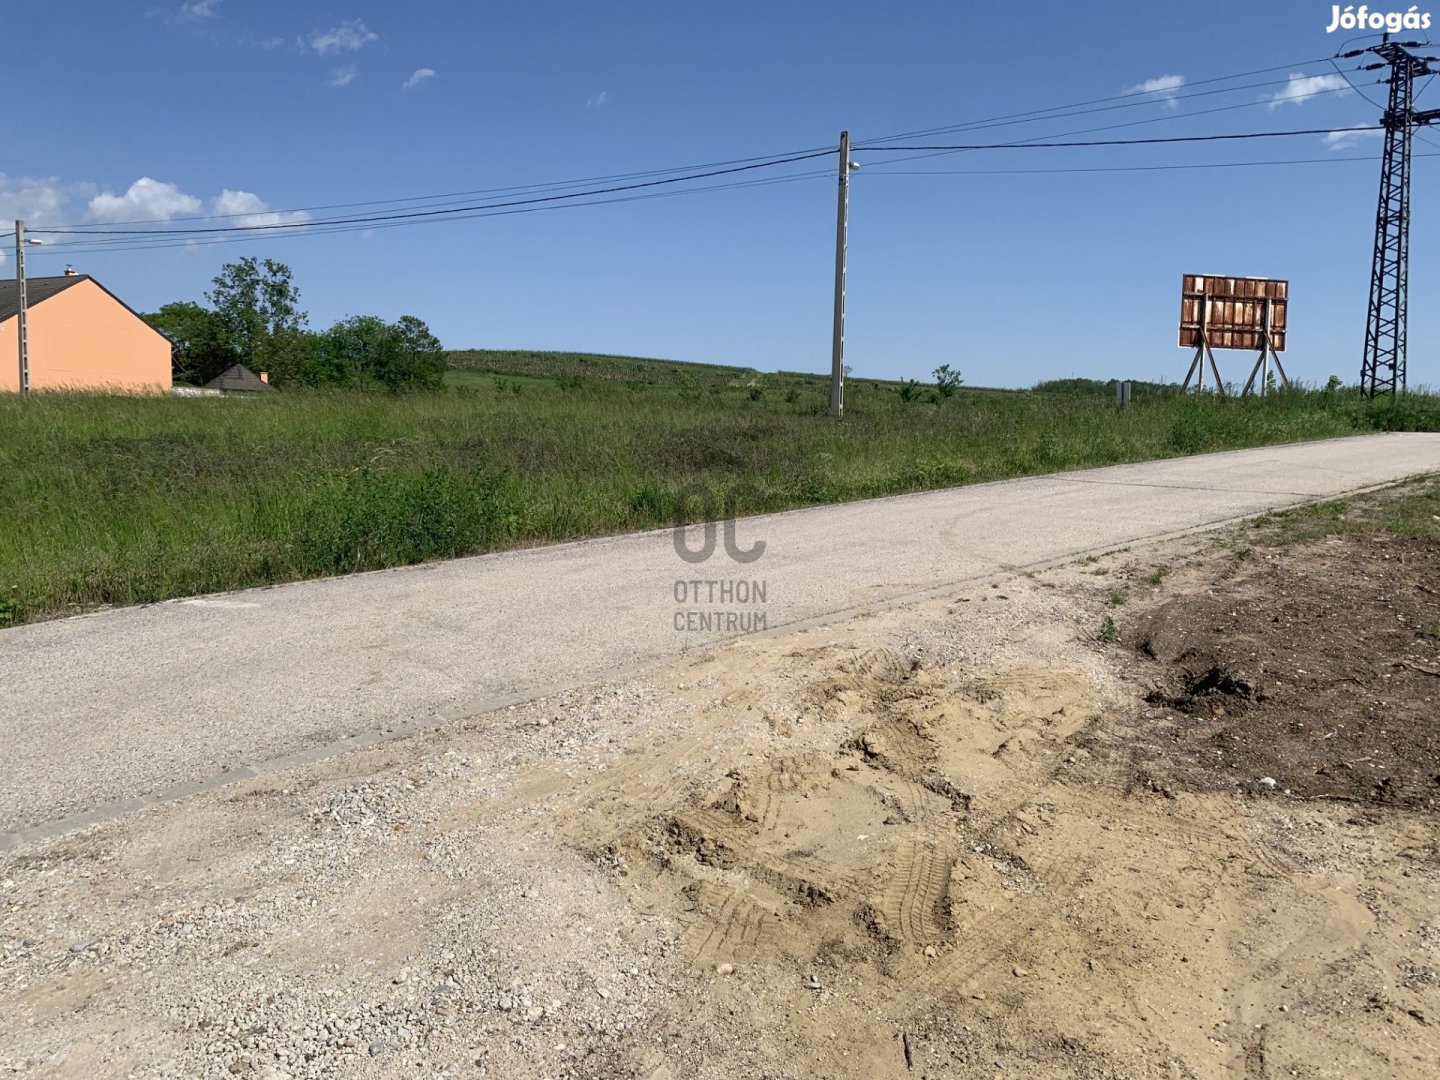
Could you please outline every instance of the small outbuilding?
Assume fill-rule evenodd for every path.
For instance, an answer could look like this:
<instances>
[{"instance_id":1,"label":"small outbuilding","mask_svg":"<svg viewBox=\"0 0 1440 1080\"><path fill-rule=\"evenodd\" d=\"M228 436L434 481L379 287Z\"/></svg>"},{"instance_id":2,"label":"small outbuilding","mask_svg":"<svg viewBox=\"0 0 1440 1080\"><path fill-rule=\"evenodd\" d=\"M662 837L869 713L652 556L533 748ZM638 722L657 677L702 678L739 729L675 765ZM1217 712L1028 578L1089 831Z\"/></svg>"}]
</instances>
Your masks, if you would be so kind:
<instances>
[{"instance_id":1,"label":"small outbuilding","mask_svg":"<svg viewBox=\"0 0 1440 1080\"><path fill-rule=\"evenodd\" d=\"M27 278L27 351L31 390L87 390L126 393L163 393L172 389L171 342L90 275L70 273L60 276ZM19 392L18 327L19 299L18 281L0 278L0 392Z\"/></svg>"},{"instance_id":2,"label":"small outbuilding","mask_svg":"<svg viewBox=\"0 0 1440 1080\"><path fill-rule=\"evenodd\" d=\"M257 374L243 364L235 364L206 384L204 388L230 392L251 392L272 391L276 389L268 383L268 373L264 372Z\"/></svg>"}]
</instances>

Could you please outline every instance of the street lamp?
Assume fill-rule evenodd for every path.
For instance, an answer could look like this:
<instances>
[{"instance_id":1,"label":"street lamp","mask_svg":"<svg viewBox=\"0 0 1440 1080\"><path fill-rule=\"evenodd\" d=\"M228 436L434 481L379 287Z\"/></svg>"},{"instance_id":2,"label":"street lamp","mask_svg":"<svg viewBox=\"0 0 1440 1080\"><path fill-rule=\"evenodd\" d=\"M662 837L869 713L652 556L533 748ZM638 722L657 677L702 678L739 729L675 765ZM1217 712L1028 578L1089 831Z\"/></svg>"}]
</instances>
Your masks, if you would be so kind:
<instances>
[{"instance_id":1,"label":"street lamp","mask_svg":"<svg viewBox=\"0 0 1440 1080\"><path fill-rule=\"evenodd\" d=\"M15 219L16 273L18 293L17 335L18 339L19 377L19 391L22 396L30 394L27 331L27 292L24 256L26 245L41 245L43 240L26 238L24 220Z\"/></svg>"}]
</instances>

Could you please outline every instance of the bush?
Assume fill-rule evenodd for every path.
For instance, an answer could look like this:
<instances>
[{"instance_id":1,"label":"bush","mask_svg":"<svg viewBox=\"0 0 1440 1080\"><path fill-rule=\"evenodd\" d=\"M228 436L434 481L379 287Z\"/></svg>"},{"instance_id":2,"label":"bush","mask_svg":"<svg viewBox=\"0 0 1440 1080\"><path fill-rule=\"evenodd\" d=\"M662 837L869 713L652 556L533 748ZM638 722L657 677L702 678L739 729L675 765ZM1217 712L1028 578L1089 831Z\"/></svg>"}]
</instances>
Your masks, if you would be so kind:
<instances>
[{"instance_id":1,"label":"bush","mask_svg":"<svg viewBox=\"0 0 1440 1080\"><path fill-rule=\"evenodd\" d=\"M934 370L933 374L935 378L937 391L941 398L949 398L958 390L963 383L963 379L960 372L952 369L948 364L942 364Z\"/></svg>"},{"instance_id":2,"label":"bush","mask_svg":"<svg viewBox=\"0 0 1440 1080\"><path fill-rule=\"evenodd\" d=\"M312 377L305 381L312 386L375 383L393 391L438 389L443 385L445 366L441 345L421 319L406 315L392 325L374 316L356 316L338 323L319 337L319 352L308 369Z\"/></svg>"}]
</instances>

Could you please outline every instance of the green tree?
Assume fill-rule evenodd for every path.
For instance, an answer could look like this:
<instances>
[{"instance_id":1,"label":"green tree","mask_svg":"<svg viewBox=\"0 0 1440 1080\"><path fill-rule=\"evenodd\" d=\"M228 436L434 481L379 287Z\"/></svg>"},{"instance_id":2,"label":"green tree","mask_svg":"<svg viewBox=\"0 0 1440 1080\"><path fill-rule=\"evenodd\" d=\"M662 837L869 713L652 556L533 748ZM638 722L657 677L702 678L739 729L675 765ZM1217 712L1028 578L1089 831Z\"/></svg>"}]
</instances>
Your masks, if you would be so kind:
<instances>
[{"instance_id":1,"label":"green tree","mask_svg":"<svg viewBox=\"0 0 1440 1080\"><path fill-rule=\"evenodd\" d=\"M403 315L397 321L394 327L404 349L415 356L430 356L436 359L443 359L443 349L440 342L421 319L412 315Z\"/></svg>"},{"instance_id":2,"label":"green tree","mask_svg":"<svg viewBox=\"0 0 1440 1080\"><path fill-rule=\"evenodd\" d=\"M247 257L223 266L213 281L211 291L206 295L223 330L225 343L248 364L265 348L268 339L276 335L304 329L307 314L299 309L299 291L293 282L291 269L283 263Z\"/></svg>"},{"instance_id":3,"label":"green tree","mask_svg":"<svg viewBox=\"0 0 1440 1080\"><path fill-rule=\"evenodd\" d=\"M395 391L438 388L443 384L444 362L442 347L423 321L413 316L404 316L393 326L376 316L362 315L339 321L323 335L327 381L344 384L375 382Z\"/></svg>"},{"instance_id":4,"label":"green tree","mask_svg":"<svg viewBox=\"0 0 1440 1080\"><path fill-rule=\"evenodd\" d=\"M322 335L296 328L279 330L263 339L252 359L256 371L269 371L271 383L278 386L293 385L311 386L342 385L347 381L331 368L329 354L325 348Z\"/></svg>"},{"instance_id":5,"label":"green tree","mask_svg":"<svg viewBox=\"0 0 1440 1080\"><path fill-rule=\"evenodd\" d=\"M446 368L443 346L424 321L415 316L406 314L400 317L394 325L395 335L399 344L405 367L404 379L413 389L437 389L442 387Z\"/></svg>"},{"instance_id":6,"label":"green tree","mask_svg":"<svg viewBox=\"0 0 1440 1080\"><path fill-rule=\"evenodd\" d=\"M933 374L936 382L936 386L940 396L946 398L951 397L964 382L960 372L952 369L949 364L942 364L934 370Z\"/></svg>"},{"instance_id":7,"label":"green tree","mask_svg":"<svg viewBox=\"0 0 1440 1080\"><path fill-rule=\"evenodd\" d=\"M175 383L203 385L240 360L239 354L229 345L224 327L216 313L190 301L167 303L157 311L143 316L149 324L170 339L172 346L172 373Z\"/></svg>"},{"instance_id":8,"label":"green tree","mask_svg":"<svg viewBox=\"0 0 1440 1080\"><path fill-rule=\"evenodd\" d=\"M340 385L352 385L372 378L374 369L385 362L383 354L390 345L391 327L377 316L361 315L339 321L321 335L328 383Z\"/></svg>"}]
</instances>

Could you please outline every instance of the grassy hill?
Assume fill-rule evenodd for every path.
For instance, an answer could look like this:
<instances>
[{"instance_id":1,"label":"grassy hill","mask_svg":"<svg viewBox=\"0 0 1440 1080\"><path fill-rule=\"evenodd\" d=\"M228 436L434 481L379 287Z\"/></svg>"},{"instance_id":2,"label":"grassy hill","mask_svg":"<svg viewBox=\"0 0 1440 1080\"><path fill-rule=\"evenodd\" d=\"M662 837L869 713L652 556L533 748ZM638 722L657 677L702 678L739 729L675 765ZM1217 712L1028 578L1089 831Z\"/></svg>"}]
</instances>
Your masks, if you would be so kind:
<instances>
[{"instance_id":1,"label":"grassy hill","mask_svg":"<svg viewBox=\"0 0 1440 1080\"><path fill-rule=\"evenodd\" d=\"M653 358L543 350L498 350L470 349L447 351L446 362L452 373L608 381L660 386L702 386L749 387L758 382L780 392L829 384L829 372L779 371L765 374L752 367ZM1114 396L1114 381L1071 378L1037 383L1032 392L1066 395ZM852 375L845 380L849 389L863 384L875 388L900 390L909 380L881 379ZM1176 387L1161 384L1133 382L1134 393L1153 395L1176 391ZM1024 393L1029 391L1006 388L970 387L971 392L998 393ZM922 397L929 397L930 384L915 383L913 391ZM472 381L462 377L450 380L459 386Z\"/></svg>"},{"instance_id":2,"label":"grassy hill","mask_svg":"<svg viewBox=\"0 0 1440 1080\"><path fill-rule=\"evenodd\" d=\"M583 379L625 382L635 381L655 385L683 385L694 382L727 383L737 380L747 381L760 375L755 369L649 358L554 351L500 350L472 350L453 350L447 353L447 365L454 370L538 377L570 376Z\"/></svg>"}]
</instances>

